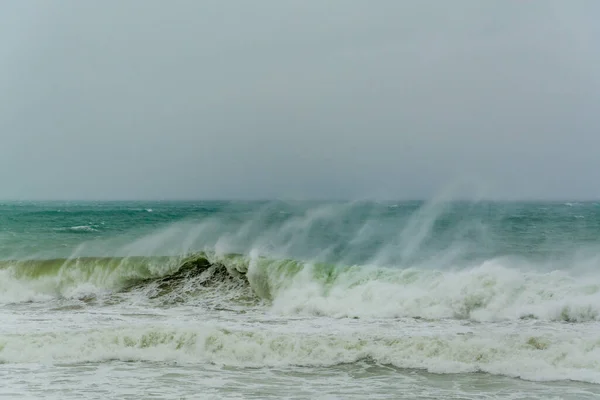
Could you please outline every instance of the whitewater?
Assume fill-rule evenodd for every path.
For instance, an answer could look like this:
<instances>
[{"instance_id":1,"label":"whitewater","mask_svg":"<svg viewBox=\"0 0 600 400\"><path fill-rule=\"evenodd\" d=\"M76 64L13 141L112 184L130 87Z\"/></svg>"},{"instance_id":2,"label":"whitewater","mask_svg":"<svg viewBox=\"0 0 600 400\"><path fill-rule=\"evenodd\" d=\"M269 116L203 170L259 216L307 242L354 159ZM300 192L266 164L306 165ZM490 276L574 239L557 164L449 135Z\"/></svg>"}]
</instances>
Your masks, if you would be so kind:
<instances>
[{"instance_id":1,"label":"whitewater","mask_svg":"<svg viewBox=\"0 0 600 400\"><path fill-rule=\"evenodd\" d=\"M135 398L188 399L203 398L341 398L470 399L491 398L530 399L590 399L600 397L600 204L592 202L516 203L439 201L425 202L6 202L0 206L0 398Z\"/></svg>"}]
</instances>

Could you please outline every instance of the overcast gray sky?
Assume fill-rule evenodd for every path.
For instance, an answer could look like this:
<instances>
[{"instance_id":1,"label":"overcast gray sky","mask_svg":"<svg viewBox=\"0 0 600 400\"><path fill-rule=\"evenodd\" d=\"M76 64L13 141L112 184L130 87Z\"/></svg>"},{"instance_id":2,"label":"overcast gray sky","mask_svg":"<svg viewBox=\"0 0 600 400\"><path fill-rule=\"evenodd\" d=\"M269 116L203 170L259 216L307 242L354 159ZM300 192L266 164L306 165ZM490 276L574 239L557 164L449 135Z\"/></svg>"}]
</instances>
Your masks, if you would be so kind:
<instances>
[{"instance_id":1,"label":"overcast gray sky","mask_svg":"<svg viewBox=\"0 0 600 400\"><path fill-rule=\"evenodd\" d=\"M299 198L427 198L458 182L466 182L493 198L600 198L600 1L571 0L339 1L236 0L23 1L0 2L0 198L22 199Z\"/></svg>"}]
</instances>

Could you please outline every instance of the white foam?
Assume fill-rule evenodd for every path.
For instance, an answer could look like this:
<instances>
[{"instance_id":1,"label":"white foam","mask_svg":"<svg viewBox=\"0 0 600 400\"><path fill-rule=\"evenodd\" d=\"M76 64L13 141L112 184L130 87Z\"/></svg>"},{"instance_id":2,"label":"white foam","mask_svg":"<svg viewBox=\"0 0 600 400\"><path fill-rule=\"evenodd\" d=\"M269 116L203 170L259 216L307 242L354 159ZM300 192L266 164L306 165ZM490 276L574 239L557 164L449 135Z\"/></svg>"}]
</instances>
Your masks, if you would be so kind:
<instances>
[{"instance_id":1,"label":"white foam","mask_svg":"<svg viewBox=\"0 0 600 400\"><path fill-rule=\"evenodd\" d=\"M70 230L75 231L94 232L98 231L93 226L87 225L82 225L80 226L74 226L69 228Z\"/></svg>"},{"instance_id":2,"label":"white foam","mask_svg":"<svg viewBox=\"0 0 600 400\"><path fill-rule=\"evenodd\" d=\"M120 262L116 262L111 266L106 266L106 260L100 259L96 265L93 261L66 260L62 266L58 266L56 271L45 273L41 272L37 275L31 275L22 272L30 266L17 263L7 266L0 270L0 303L12 303L34 301L46 301L52 298L80 298L105 294L121 287L124 282L160 277L173 273L179 264L158 261L154 262L148 261L142 268L129 264L127 258L123 258Z\"/></svg>"},{"instance_id":3,"label":"white foam","mask_svg":"<svg viewBox=\"0 0 600 400\"><path fill-rule=\"evenodd\" d=\"M55 230L59 231L63 231L84 232L97 232L96 226L91 224L89 225L82 225L74 226L66 228L55 228Z\"/></svg>"},{"instance_id":4,"label":"white foam","mask_svg":"<svg viewBox=\"0 0 600 400\"><path fill-rule=\"evenodd\" d=\"M498 333L491 330L469 334L403 333L399 324L395 333L390 329L382 333L341 331L335 334L300 332L278 328L233 330L206 325L198 325L178 328L162 327L115 328L99 330L56 332L0 336L0 363L67 363L100 362L110 360L133 361L172 362L193 364L204 363L241 367L286 366L327 366L367 359L404 368L417 368L436 373L459 373L479 371L531 380L575 380L600 383L600 346L595 336L587 337L567 332L548 332L538 335L516 331L512 334Z\"/></svg>"},{"instance_id":5,"label":"white foam","mask_svg":"<svg viewBox=\"0 0 600 400\"><path fill-rule=\"evenodd\" d=\"M274 311L284 314L326 315L336 317L373 317L382 318L415 317L429 319L441 319L448 318L481 321L516 320L524 318L576 322L600 320L600 276L573 277L566 272L536 272L506 267L500 260L486 262L476 267L462 270L438 271L412 268L403 270L368 267L355 267L344 270L331 281L315 278L318 274L312 264L307 264L300 273L280 281L273 277L255 278L262 274L274 272L252 266L248 274L258 281L270 280Z\"/></svg>"},{"instance_id":6,"label":"white foam","mask_svg":"<svg viewBox=\"0 0 600 400\"><path fill-rule=\"evenodd\" d=\"M41 302L49 300L53 298L55 294L53 290L47 291L41 291L27 282L16 280L12 275L12 271L0 269L0 303L13 303L37 301Z\"/></svg>"}]
</instances>

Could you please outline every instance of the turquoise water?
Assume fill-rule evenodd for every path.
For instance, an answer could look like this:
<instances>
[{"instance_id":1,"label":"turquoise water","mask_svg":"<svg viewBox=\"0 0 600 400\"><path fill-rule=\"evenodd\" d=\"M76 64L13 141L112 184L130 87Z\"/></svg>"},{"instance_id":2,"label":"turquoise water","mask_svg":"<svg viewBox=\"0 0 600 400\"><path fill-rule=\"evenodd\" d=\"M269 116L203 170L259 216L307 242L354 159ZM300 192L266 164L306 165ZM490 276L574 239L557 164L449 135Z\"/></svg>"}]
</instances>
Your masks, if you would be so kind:
<instances>
[{"instance_id":1,"label":"turquoise water","mask_svg":"<svg viewBox=\"0 0 600 400\"><path fill-rule=\"evenodd\" d=\"M597 398L600 394L600 203L337 202L214 202L12 202L0 204L0 375L4 383L0 395L37 398L43 393L55 398L95 398L116 397L197 398L200 391L212 398L366 398Z\"/></svg>"},{"instance_id":2,"label":"turquoise water","mask_svg":"<svg viewBox=\"0 0 600 400\"><path fill-rule=\"evenodd\" d=\"M569 255L584 250L594 251L600 230L600 203L458 203L424 204L420 202L393 203L194 202L60 202L32 203L0 203L0 233L2 241L1 257L15 257L19 258L69 256L74 249L83 244L87 253L109 255L138 238L175 223L212 224L209 231L202 232L190 245L200 249L211 248L226 235L236 239L231 245L238 251L247 251L262 240L273 252L290 253L285 255L334 262L342 260L352 263L364 263L388 244L387 262L400 264L412 262L459 245L464 248L461 255L468 258L484 259L509 255L541 259ZM148 251L173 253L182 249L159 243ZM407 245L417 240L417 247ZM329 250L326 255L321 252L325 247Z\"/></svg>"}]
</instances>

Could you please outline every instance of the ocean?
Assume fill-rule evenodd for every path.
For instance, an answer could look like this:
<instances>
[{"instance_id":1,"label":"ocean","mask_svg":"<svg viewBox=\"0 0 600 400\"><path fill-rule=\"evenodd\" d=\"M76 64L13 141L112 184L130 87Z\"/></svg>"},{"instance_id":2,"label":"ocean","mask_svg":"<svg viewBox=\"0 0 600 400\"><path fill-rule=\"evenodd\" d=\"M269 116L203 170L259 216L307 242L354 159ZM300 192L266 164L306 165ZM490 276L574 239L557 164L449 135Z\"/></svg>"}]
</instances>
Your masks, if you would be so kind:
<instances>
[{"instance_id":1,"label":"ocean","mask_svg":"<svg viewBox=\"0 0 600 400\"><path fill-rule=\"evenodd\" d=\"M340 202L163 202L4 202L0 208L0 397L15 399L363 399L600 399L600 203L588 202Z\"/></svg>"}]
</instances>

